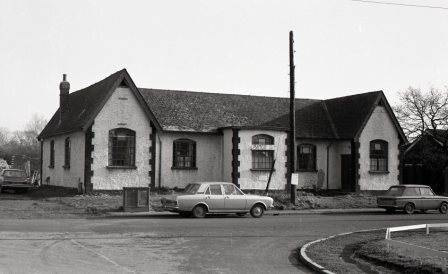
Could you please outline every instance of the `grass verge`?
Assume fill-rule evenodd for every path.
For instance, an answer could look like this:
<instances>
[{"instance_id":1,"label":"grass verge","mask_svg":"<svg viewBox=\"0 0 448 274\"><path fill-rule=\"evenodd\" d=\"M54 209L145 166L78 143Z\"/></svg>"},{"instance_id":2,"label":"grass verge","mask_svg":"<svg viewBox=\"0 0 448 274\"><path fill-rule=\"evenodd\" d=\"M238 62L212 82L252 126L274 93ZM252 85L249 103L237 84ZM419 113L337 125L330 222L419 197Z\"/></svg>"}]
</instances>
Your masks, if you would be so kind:
<instances>
[{"instance_id":1,"label":"grass verge","mask_svg":"<svg viewBox=\"0 0 448 274\"><path fill-rule=\"evenodd\" d=\"M443 273L447 273L446 261L441 257L435 256L433 252L418 251L411 247L392 246L384 240L385 230L378 230L370 232L360 232L334 237L309 246L306 252L307 256L318 264L335 273ZM447 232L433 232L427 236L424 232L412 232L397 232L393 237L394 240L439 250L446 250L448 247L446 240Z\"/></svg>"}]
</instances>

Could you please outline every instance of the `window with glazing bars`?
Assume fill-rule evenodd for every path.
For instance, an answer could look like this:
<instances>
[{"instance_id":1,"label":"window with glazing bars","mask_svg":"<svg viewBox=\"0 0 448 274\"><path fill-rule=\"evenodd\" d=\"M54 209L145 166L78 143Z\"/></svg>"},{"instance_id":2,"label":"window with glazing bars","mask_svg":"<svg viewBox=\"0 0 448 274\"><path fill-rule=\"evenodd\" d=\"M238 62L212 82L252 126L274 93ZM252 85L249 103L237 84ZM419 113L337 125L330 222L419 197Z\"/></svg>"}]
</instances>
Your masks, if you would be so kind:
<instances>
[{"instance_id":1,"label":"window with glazing bars","mask_svg":"<svg viewBox=\"0 0 448 274\"><path fill-rule=\"evenodd\" d=\"M298 170L311 171L315 171L316 169L316 148L314 145L308 144L302 144L298 146L298 154L297 152L298 158Z\"/></svg>"},{"instance_id":2,"label":"window with glazing bars","mask_svg":"<svg viewBox=\"0 0 448 274\"><path fill-rule=\"evenodd\" d=\"M386 141L380 140L375 140L370 142L370 171L388 171L388 144Z\"/></svg>"},{"instance_id":3,"label":"window with glazing bars","mask_svg":"<svg viewBox=\"0 0 448 274\"><path fill-rule=\"evenodd\" d=\"M121 128L109 130L109 166L135 166L135 132L129 129Z\"/></svg>"},{"instance_id":4,"label":"window with glazing bars","mask_svg":"<svg viewBox=\"0 0 448 274\"><path fill-rule=\"evenodd\" d=\"M188 139L178 139L180 140L175 140L173 143L173 167L180 168L195 168L196 166L196 142L193 141Z\"/></svg>"},{"instance_id":5,"label":"window with glazing bars","mask_svg":"<svg viewBox=\"0 0 448 274\"><path fill-rule=\"evenodd\" d=\"M274 150L252 150L252 168L255 169L271 169L272 167Z\"/></svg>"},{"instance_id":6,"label":"window with glazing bars","mask_svg":"<svg viewBox=\"0 0 448 274\"><path fill-rule=\"evenodd\" d=\"M65 140L65 148L64 163L64 167L70 167L71 149L71 141L69 137L68 136Z\"/></svg>"}]
</instances>

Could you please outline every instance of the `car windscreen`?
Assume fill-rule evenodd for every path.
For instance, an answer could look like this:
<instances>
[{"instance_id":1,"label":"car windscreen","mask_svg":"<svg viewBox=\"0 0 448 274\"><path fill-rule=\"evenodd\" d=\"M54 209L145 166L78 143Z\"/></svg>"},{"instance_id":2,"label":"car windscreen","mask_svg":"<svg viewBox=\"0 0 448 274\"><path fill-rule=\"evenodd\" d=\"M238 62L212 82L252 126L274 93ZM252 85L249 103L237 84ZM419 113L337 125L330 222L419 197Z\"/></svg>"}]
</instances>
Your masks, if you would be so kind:
<instances>
[{"instance_id":1,"label":"car windscreen","mask_svg":"<svg viewBox=\"0 0 448 274\"><path fill-rule=\"evenodd\" d=\"M3 174L4 176L11 177L26 177L26 175L24 171L16 170L5 170Z\"/></svg>"},{"instance_id":2,"label":"car windscreen","mask_svg":"<svg viewBox=\"0 0 448 274\"><path fill-rule=\"evenodd\" d=\"M402 187L391 187L386 193L387 196L401 196L403 194L404 188Z\"/></svg>"},{"instance_id":3,"label":"car windscreen","mask_svg":"<svg viewBox=\"0 0 448 274\"><path fill-rule=\"evenodd\" d=\"M188 184L184 190L183 193L188 194L196 194L199 188L200 188L200 184Z\"/></svg>"}]
</instances>

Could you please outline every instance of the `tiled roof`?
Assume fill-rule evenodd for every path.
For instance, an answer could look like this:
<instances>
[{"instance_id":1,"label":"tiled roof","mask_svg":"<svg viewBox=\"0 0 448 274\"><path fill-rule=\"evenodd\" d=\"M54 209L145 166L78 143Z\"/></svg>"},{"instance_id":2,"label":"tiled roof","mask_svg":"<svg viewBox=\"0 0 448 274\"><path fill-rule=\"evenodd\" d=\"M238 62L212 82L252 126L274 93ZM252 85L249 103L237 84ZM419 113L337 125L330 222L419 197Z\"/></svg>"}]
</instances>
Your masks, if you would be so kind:
<instances>
[{"instance_id":1,"label":"tiled roof","mask_svg":"<svg viewBox=\"0 0 448 274\"><path fill-rule=\"evenodd\" d=\"M81 130L87 128L115 87L124 79L130 83L142 105L156 125L165 131L208 132L212 133L226 127L261 128L288 130L289 126L289 98L269 97L212 93L136 88L125 68L99 82L69 95L70 109L63 121L59 122L59 108L38 138L42 138ZM326 100L296 99L296 137L301 138L349 139L355 137L368 119L380 97L385 95L379 91Z\"/></svg>"},{"instance_id":2,"label":"tiled roof","mask_svg":"<svg viewBox=\"0 0 448 274\"><path fill-rule=\"evenodd\" d=\"M376 102L377 102L382 94L382 90L373 92L366 93L348 96L325 100L324 102L328 110L330 116L338 135L342 139L350 139L355 137L372 112Z\"/></svg>"},{"instance_id":3,"label":"tiled roof","mask_svg":"<svg viewBox=\"0 0 448 274\"><path fill-rule=\"evenodd\" d=\"M47 137L81 130L96 112L98 108L116 83L118 79L122 79L123 74L127 72L123 69L90 86L75 92L69 93L69 111L65 116L62 122L60 122L59 111L59 107L58 109L48 123L39 136L39 138L43 138Z\"/></svg>"},{"instance_id":4,"label":"tiled roof","mask_svg":"<svg viewBox=\"0 0 448 274\"><path fill-rule=\"evenodd\" d=\"M218 128L233 127L282 128L287 130L289 126L289 99L285 98L209 93L139 88L140 91L164 130L175 131L210 132L216 132ZM335 138L321 101L308 99L296 99L296 114L297 136L306 138L310 137Z\"/></svg>"}]
</instances>

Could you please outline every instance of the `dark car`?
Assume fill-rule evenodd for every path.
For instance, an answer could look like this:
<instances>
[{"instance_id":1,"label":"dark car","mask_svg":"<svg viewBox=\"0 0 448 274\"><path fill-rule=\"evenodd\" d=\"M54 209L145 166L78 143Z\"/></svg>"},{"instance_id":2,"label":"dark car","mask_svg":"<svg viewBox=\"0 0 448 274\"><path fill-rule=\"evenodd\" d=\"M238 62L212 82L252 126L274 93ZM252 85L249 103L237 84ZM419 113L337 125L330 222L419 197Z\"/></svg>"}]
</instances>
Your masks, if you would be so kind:
<instances>
[{"instance_id":1,"label":"dark car","mask_svg":"<svg viewBox=\"0 0 448 274\"><path fill-rule=\"evenodd\" d=\"M4 169L4 170L0 172L0 191L3 192L4 190L11 189L15 191L22 191L26 192L30 187L32 187L26 174L24 170L14 169Z\"/></svg>"},{"instance_id":2,"label":"dark car","mask_svg":"<svg viewBox=\"0 0 448 274\"><path fill-rule=\"evenodd\" d=\"M446 214L448 210L448 197L436 195L430 187L425 185L397 185L395 186L391 186L387 192L382 196L377 197L377 203L378 207L386 209L386 212L391 213L397 210L404 210L405 213L410 214L414 213L415 210L419 210L425 214L428 210L439 210L439 213Z\"/></svg>"}]
</instances>

